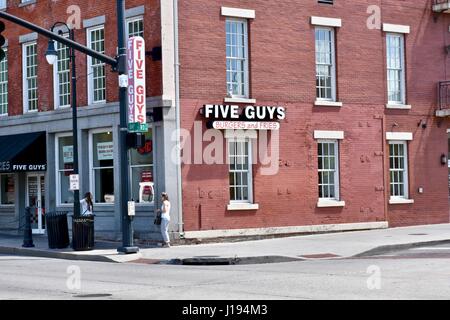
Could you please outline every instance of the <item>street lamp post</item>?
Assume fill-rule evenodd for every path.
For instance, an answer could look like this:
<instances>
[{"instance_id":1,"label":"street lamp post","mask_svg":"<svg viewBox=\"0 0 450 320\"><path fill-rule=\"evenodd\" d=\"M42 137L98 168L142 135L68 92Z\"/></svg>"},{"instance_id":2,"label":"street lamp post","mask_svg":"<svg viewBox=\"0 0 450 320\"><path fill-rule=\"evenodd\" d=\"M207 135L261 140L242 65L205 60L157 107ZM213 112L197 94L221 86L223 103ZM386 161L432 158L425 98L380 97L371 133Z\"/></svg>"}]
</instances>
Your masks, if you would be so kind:
<instances>
[{"instance_id":1,"label":"street lamp post","mask_svg":"<svg viewBox=\"0 0 450 320\"><path fill-rule=\"evenodd\" d=\"M75 51L73 48L69 48L70 52L71 66L71 102L72 114L73 136L73 174L78 176L79 172L78 151L78 136L77 113L77 81L76 74ZM58 54L55 48L55 40L49 39L48 49L46 53L46 58L49 64L53 65L57 62ZM79 190L74 190L74 218L80 217L80 199ZM74 29L69 28L67 24L63 22L57 22L52 26L51 31L54 32L55 27L58 25L63 25L68 29L69 33L69 37L71 41L75 41L74 33ZM62 35L62 30L58 32Z\"/></svg>"}]
</instances>

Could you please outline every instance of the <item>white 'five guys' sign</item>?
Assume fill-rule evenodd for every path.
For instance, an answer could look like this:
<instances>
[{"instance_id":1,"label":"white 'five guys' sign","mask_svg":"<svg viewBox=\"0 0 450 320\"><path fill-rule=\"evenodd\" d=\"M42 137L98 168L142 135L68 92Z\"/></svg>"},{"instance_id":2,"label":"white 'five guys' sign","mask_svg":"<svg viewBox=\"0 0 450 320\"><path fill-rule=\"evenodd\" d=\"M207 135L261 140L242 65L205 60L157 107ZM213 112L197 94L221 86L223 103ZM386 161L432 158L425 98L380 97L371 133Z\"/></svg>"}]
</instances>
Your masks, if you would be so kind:
<instances>
[{"instance_id":1,"label":"white 'five guys' sign","mask_svg":"<svg viewBox=\"0 0 450 320\"><path fill-rule=\"evenodd\" d=\"M127 57L128 65L128 98L129 102L128 123L137 123L146 124L146 84L145 77L146 73L145 62L145 40L141 37L133 37L128 40L128 53Z\"/></svg>"}]
</instances>

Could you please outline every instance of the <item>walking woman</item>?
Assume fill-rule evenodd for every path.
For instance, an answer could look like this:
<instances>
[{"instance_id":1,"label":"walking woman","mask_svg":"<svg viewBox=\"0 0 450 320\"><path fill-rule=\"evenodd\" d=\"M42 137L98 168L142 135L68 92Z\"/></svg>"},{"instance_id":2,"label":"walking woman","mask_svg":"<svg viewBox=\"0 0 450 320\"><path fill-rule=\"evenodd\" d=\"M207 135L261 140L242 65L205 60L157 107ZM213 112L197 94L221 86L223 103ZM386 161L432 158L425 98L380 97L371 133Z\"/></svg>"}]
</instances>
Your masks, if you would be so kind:
<instances>
[{"instance_id":1,"label":"walking woman","mask_svg":"<svg viewBox=\"0 0 450 320\"><path fill-rule=\"evenodd\" d=\"M81 207L81 215L84 216L92 216L93 214L93 207L92 194L89 192L88 191L85 195L85 197L80 201Z\"/></svg>"},{"instance_id":2,"label":"walking woman","mask_svg":"<svg viewBox=\"0 0 450 320\"><path fill-rule=\"evenodd\" d=\"M164 242L164 247L170 247L170 240L168 231L170 220L170 213L171 205L170 203L168 194L164 191L161 195L162 204L161 209L157 209L159 210L157 211L161 213L161 232Z\"/></svg>"}]
</instances>

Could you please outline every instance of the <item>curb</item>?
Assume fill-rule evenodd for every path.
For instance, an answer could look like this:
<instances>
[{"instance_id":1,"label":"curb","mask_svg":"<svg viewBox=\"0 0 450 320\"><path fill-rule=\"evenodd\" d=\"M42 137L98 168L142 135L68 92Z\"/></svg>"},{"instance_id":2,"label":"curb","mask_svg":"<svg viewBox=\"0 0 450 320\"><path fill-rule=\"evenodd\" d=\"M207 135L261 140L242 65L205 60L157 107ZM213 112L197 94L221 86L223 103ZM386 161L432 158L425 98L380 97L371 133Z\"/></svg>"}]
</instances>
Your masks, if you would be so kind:
<instances>
[{"instance_id":1,"label":"curb","mask_svg":"<svg viewBox=\"0 0 450 320\"><path fill-rule=\"evenodd\" d=\"M69 260L73 260L86 261L97 262L120 263L120 262L102 255L94 255L76 254L61 252L52 252L44 250L23 248L4 247L0 246L0 254L13 255L25 256L34 257L40 257L58 259Z\"/></svg>"},{"instance_id":2,"label":"curb","mask_svg":"<svg viewBox=\"0 0 450 320\"><path fill-rule=\"evenodd\" d=\"M196 258L174 259L170 260L168 264L181 265L188 265L192 266L199 265L197 266L214 265L239 265L262 264L278 263L300 261L305 261L305 259L285 256L256 256L254 257L245 257L223 258Z\"/></svg>"},{"instance_id":3,"label":"curb","mask_svg":"<svg viewBox=\"0 0 450 320\"><path fill-rule=\"evenodd\" d=\"M370 250L355 255L349 258L355 258L370 257L384 254L402 250L407 250L413 248L427 246L431 246L443 244L450 244L450 239L446 239L444 240L424 241L420 242L408 243L404 244L388 245L380 246Z\"/></svg>"}]
</instances>

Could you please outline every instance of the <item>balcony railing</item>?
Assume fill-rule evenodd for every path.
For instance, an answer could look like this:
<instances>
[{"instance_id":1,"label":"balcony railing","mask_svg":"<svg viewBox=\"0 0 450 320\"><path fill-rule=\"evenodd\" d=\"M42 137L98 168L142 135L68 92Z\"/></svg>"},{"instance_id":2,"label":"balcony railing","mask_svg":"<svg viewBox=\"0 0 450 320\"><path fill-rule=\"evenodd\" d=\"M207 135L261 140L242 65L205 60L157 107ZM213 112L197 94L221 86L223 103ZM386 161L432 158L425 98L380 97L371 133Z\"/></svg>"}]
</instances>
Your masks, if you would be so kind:
<instances>
[{"instance_id":1,"label":"balcony railing","mask_svg":"<svg viewBox=\"0 0 450 320\"><path fill-rule=\"evenodd\" d=\"M432 6L433 12L440 13L450 13L450 0L433 0L433 8Z\"/></svg>"}]
</instances>

